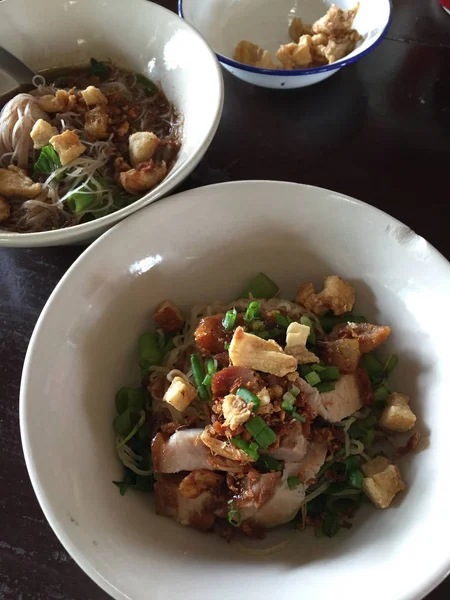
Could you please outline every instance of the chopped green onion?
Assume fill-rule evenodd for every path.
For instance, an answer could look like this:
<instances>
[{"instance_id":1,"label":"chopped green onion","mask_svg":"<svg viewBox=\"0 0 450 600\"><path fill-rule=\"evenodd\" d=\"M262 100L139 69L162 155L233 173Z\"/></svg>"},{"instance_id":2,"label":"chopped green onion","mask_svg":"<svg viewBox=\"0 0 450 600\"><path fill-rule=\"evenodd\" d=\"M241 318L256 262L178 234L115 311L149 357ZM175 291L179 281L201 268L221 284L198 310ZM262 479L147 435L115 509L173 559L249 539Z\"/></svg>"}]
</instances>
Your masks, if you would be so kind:
<instances>
[{"instance_id":1,"label":"chopped green onion","mask_svg":"<svg viewBox=\"0 0 450 600\"><path fill-rule=\"evenodd\" d=\"M214 375L216 373L217 369L217 364L218 366L217 360L213 359L214 358L209 358L206 364L207 373L210 375Z\"/></svg>"},{"instance_id":2,"label":"chopped green onion","mask_svg":"<svg viewBox=\"0 0 450 600\"><path fill-rule=\"evenodd\" d=\"M228 311L227 311L222 322L223 326L226 331L230 331L234 328L236 321L237 316L237 312L235 308L232 309Z\"/></svg>"},{"instance_id":3,"label":"chopped green onion","mask_svg":"<svg viewBox=\"0 0 450 600\"><path fill-rule=\"evenodd\" d=\"M297 476L291 476L287 478L287 484L290 489L292 489L298 486L301 482L299 477Z\"/></svg>"},{"instance_id":4,"label":"chopped green onion","mask_svg":"<svg viewBox=\"0 0 450 600\"><path fill-rule=\"evenodd\" d=\"M293 385L292 385L289 391L290 391L293 396L297 397L299 395L300 391L300 390L297 386Z\"/></svg>"},{"instance_id":5,"label":"chopped green onion","mask_svg":"<svg viewBox=\"0 0 450 600\"><path fill-rule=\"evenodd\" d=\"M328 367L327 367L322 371L320 373L320 377L322 381L336 381L340 379L340 373L338 367L332 366Z\"/></svg>"},{"instance_id":6,"label":"chopped green onion","mask_svg":"<svg viewBox=\"0 0 450 600\"><path fill-rule=\"evenodd\" d=\"M287 329L288 327L292 321L289 317L284 315L280 313L275 313L275 317L277 325L282 329Z\"/></svg>"},{"instance_id":7,"label":"chopped green onion","mask_svg":"<svg viewBox=\"0 0 450 600\"><path fill-rule=\"evenodd\" d=\"M139 411L143 410L145 402L145 397L144 392L141 387L136 389L127 387L122 387L116 395L115 402L117 412L120 416L126 409L130 408Z\"/></svg>"},{"instance_id":8,"label":"chopped green onion","mask_svg":"<svg viewBox=\"0 0 450 600\"><path fill-rule=\"evenodd\" d=\"M358 489L362 489L363 485L363 476L364 478L362 471L358 469L356 469L351 472L348 477L347 480L349 484Z\"/></svg>"},{"instance_id":9,"label":"chopped green onion","mask_svg":"<svg viewBox=\"0 0 450 600\"><path fill-rule=\"evenodd\" d=\"M229 350L230 347L230 343L229 342L225 342L224 344L224 348L225 350Z\"/></svg>"},{"instance_id":10,"label":"chopped green onion","mask_svg":"<svg viewBox=\"0 0 450 600\"><path fill-rule=\"evenodd\" d=\"M202 382L202 385L207 386L205 387L210 388L212 384L212 375L208 374L206 374Z\"/></svg>"},{"instance_id":11,"label":"chopped green onion","mask_svg":"<svg viewBox=\"0 0 450 600\"><path fill-rule=\"evenodd\" d=\"M259 320L254 320L251 325L251 329L256 332L256 331L260 331L264 329L265 326L263 322Z\"/></svg>"},{"instance_id":12,"label":"chopped green onion","mask_svg":"<svg viewBox=\"0 0 450 600\"><path fill-rule=\"evenodd\" d=\"M288 403L292 407L293 403L294 405L297 399L292 393L288 391L283 396L283 401Z\"/></svg>"},{"instance_id":13,"label":"chopped green onion","mask_svg":"<svg viewBox=\"0 0 450 600\"><path fill-rule=\"evenodd\" d=\"M283 332L281 329L277 328L272 328L274 329L269 330L270 337L272 338L276 338L280 336Z\"/></svg>"},{"instance_id":14,"label":"chopped green onion","mask_svg":"<svg viewBox=\"0 0 450 600\"><path fill-rule=\"evenodd\" d=\"M398 357L394 354L391 354L384 366L384 374L386 377L394 370L397 365L399 361Z\"/></svg>"},{"instance_id":15,"label":"chopped green onion","mask_svg":"<svg viewBox=\"0 0 450 600\"><path fill-rule=\"evenodd\" d=\"M382 363L377 359L375 355L371 353L366 353L368 354L364 354L359 364L366 370L368 374L370 379L371 379L383 376L384 367Z\"/></svg>"},{"instance_id":16,"label":"chopped green onion","mask_svg":"<svg viewBox=\"0 0 450 600\"><path fill-rule=\"evenodd\" d=\"M281 462L269 455L265 455L264 454L260 455L259 463L258 467L266 468L272 471L281 471L283 470L283 466Z\"/></svg>"},{"instance_id":17,"label":"chopped green onion","mask_svg":"<svg viewBox=\"0 0 450 600\"><path fill-rule=\"evenodd\" d=\"M261 306L260 302L254 301L255 302L251 302L246 311L244 315L244 322L249 323L259 316L259 313Z\"/></svg>"},{"instance_id":18,"label":"chopped green onion","mask_svg":"<svg viewBox=\"0 0 450 600\"><path fill-rule=\"evenodd\" d=\"M279 287L268 277L264 273L259 273L248 285L239 296L239 298L248 298L250 295L255 298L269 299L275 296L279 292Z\"/></svg>"},{"instance_id":19,"label":"chopped green onion","mask_svg":"<svg viewBox=\"0 0 450 600\"><path fill-rule=\"evenodd\" d=\"M375 402L380 403L384 403L386 402L389 395L389 390L384 386L386 385L381 385L374 391Z\"/></svg>"},{"instance_id":20,"label":"chopped green onion","mask_svg":"<svg viewBox=\"0 0 450 600\"><path fill-rule=\"evenodd\" d=\"M250 444L245 441L239 434L231 439L232 443L241 450L251 457L253 460L257 461L259 458L258 445L254 442L250 443Z\"/></svg>"},{"instance_id":21,"label":"chopped green onion","mask_svg":"<svg viewBox=\"0 0 450 600\"><path fill-rule=\"evenodd\" d=\"M317 372L313 371L305 375L305 379L311 386L315 386L321 382L321 378L318 374Z\"/></svg>"},{"instance_id":22,"label":"chopped green onion","mask_svg":"<svg viewBox=\"0 0 450 600\"><path fill-rule=\"evenodd\" d=\"M312 371L312 367L309 365L302 365L304 364L300 365L299 364L298 369L297 369L302 378L303 378Z\"/></svg>"},{"instance_id":23,"label":"chopped green onion","mask_svg":"<svg viewBox=\"0 0 450 600\"><path fill-rule=\"evenodd\" d=\"M310 332L307 341L310 345L316 345L316 335L311 321L308 316L303 315L300 320L301 324L309 327L310 328Z\"/></svg>"},{"instance_id":24,"label":"chopped green onion","mask_svg":"<svg viewBox=\"0 0 450 600\"><path fill-rule=\"evenodd\" d=\"M255 333L255 335L265 340L270 339L270 334L267 330L263 330Z\"/></svg>"},{"instance_id":25,"label":"chopped green onion","mask_svg":"<svg viewBox=\"0 0 450 600\"><path fill-rule=\"evenodd\" d=\"M191 364L194 380L196 384L198 390L198 394L201 401L205 402L209 401L210 397L209 392L207 388L203 383L205 376L203 368L200 357L196 354L191 354Z\"/></svg>"},{"instance_id":26,"label":"chopped green onion","mask_svg":"<svg viewBox=\"0 0 450 600\"><path fill-rule=\"evenodd\" d=\"M326 368L324 365L318 364L313 364L310 366L310 370L315 371L319 373L326 370Z\"/></svg>"},{"instance_id":27,"label":"chopped green onion","mask_svg":"<svg viewBox=\"0 0 450 600\"><path fill-rule=\"evenodd\" d=\"M98 61L94 58L90 58L90 65L89 74L97 76L102 80L108 79L109 74L109 70L106 64L102 62Z\"/></svg>"},{"instance_id":28,"label":"chopped green onion","mask_svg":"<svg viewBox=\"0 0 450 600\"><path fill-rule=\"evenodd\" d=\"M305 422L307 418L297 412L295 410L292 414L292 417L296 420L300 422Z\"/></svg>"},{"instance_id":29,"label":"chopped green onion","mask_svg":"<svg viewBox=\"0 0 450 600\"><path fill-rule=\"evenodd\" d=\"M140 336L138 344L139 344L139 355L140 359L139 364L143 370L147 371L150 366L157 365L161 365L163 358L164 352L161 348L159 343L158 334L151 332L146 332Z\"/></svg>"},{"instance_id":30,"label":"chopped green onion","mask_svg":"<svg viewBox=\"0 0 450 600\"><path fill-rule=\"evenodd\" d=\"M62 167L59 156L50 143L41 149L38 159L34 165L34 172L49 175L58 169ZM56 177L56 179L60 179L65 176L63 172Z\"/></svg>"},{"instance_id":31,"label":"chopped green onion","mask_svg":"<svg viewBox=\"0 0 450 600\"><path fill-rule=\"evenodd\" d=\"M323 382L321 383L320 383L315 386L317 390L321 393L325 393L327 392L334 391L335 389L335 384L331 382Z\"/></svg>"},{"instance_id":32,"label":"chopped green onion","mask_svg":"<svg viewBox=\"0 0 450 600\"><path fill-rule=\"evenodd\" d=\"M137 421L139 420L140 412L131 406L130 408L128 408L114 419L113 426L116 432L121 435L126 436L132 431Z\"/></svg>"},{"instance_id":33,"label":"chopped green onion","mask_svg":"<svg viewBox=\"0 0 450 600\"><path fill-rule=\"evenodd\" d=\"M157 88L155 84L149 79L143 75L138 73L137 75L136 73L136 82L148 92L152 94L156 92Z\"/></svg>"},{"instance_id":34,"label":"chopped green onion","mask_svg":"<svg viewBox=\"0 0 450 600\"><path fill-rule=\"evenodd\" d=\"M260 416L256 416L250 421L245 424L245 427L249 433L253 436L258 445L265 449L269 447L272 444L278 439L276 434L271 428L267 426L265 422Z\"/></svg>"},{"instance_id":35,"label":"chopped green onion","mask_svg":"<svg viewBox=\"0 0 450 600\"><path fill-rule=\"evenodd\" d=\"M240 397L248 404L253 403L253 412L256 412L260 406L260 398L248 389L244 387L239 387L236 392L236 395Z\"/></svg>"}]
</instances>

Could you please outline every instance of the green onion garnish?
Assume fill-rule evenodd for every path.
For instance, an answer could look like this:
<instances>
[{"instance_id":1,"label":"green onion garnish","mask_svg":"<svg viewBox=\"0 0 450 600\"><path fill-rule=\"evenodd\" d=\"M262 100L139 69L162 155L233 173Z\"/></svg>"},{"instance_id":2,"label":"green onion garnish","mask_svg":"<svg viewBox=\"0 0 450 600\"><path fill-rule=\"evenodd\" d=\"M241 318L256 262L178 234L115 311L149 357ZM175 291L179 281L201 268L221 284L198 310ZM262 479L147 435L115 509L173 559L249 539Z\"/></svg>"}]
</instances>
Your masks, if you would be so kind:
<instances>
[{"instance_id":1,"label":"green onion garnish","mask_svg":"<svg viewBox=\"0 0 450 600\"><path fill-rule=\"evenodd\" d=\"M313 371L305 375L305 379L311 386L315 386L321 382L321 378L318 374L317 372Z\"/></svg>"},{"instance_id":2,"label":"green onion garnish","mask_svg":"<svg viewBox=\"0 0 450 600\"><path fill-rule=\"evenodd\" d=\"M313 364L310 366L310 370L320 373L323 371L325 371L326 367L324 365L318 364Z\"/></svg>"},{"instance_id":3,"label":"green onion garnish","mask_svg":"<svg viewBox=\"0 0 450 600\"><path fill-rule=\"evenodd\" d=\"M354 469L356 470L351 471L347 479L348 483L354 487L358 489L362 489L363 485L363 476L364 478L362 471L358 469Z\"/></svg>"},{"instance_id":4,"label":"green onion garnish","mask_svg":"<svg viewBox=\"0 0 450 600\"><path fill-rule=\"evenodd\" d=\"M89 72L91 75L98 76L102 81L108 78L109 74L109 70L108 66L104 63L95 59L96 58L90 58L90 65Z\"/></svg>"},{"instance_id":5,"label":"green onion garnish","mask_svg":"<svg viewBox=\"0 0 450 600\"><path fill-rule=\"evenodd\" d=\"M281 471L283 470L283 466L281 462L269 455L266 455L262 454L261 456L260 454L259 465L257 466L264 468L274 471Z\"/></svg>"},{"instance_id":6,"label":"green onion garnish","mask_svg":"<svg viewBox=\"0 0 450 600\"><path fill-rule=\"evenodd\" d=\"M292 321L289 317L284 315L280 313L275 313L275 317L277 325L282 329L287 329L289 325Z\"/></svg>"},{"instance_id":7,"label":"green onion garnish","mask_svg":"<svg viewBox=\"0 0 450 600\"><path fill-rule=\"evenodd\" d=\"M157 334L152 332L147 332L140 336L139 341L139 363L141 368L145 371L151 366L156 365L160 365L163 359L164 352L159 343L159 339Z\"/></svg>"},{"instance_id":8,"label":"green onion garnish","mask_svg":"<svg viewBox=\"0 0 450 600\"><path fill-rule=\"evenodd\" d=\"M306 418L302 415L295 411L292 413L292 417L296 420L300 422L305 422L306 420Z\"/></svg>"},{"instance_id":9,"label":"green onion garnish","mask_svg":"<svg viewBox=\"0 0 450 600\"><path fill-rule=\"evenodd\" d=\"M301 324L309 327L310 328L310 332L307 341L310 345L316 345L316 336L311 320L306 316L302 316L300 320Z\"/></svg>"},{"instance_id":10,"label":"green onion garnish","mask_svg":"<svg viewBox=\"0 0 450 600\"><path fill-rule=\"evenodd\" d=\"M297 476L291 476L287 478L287 483L289 488L292 489L298 486L301 482L299 477Z\"/></svg>"},{"instance_id":11,"label":"green onion garnish","mask_svg":"<svg viewBox=\"0 0 450 600\"><path fill-rule=\"evenodd\" d=\"M115 402L117 412L120 416L127 408L134 409L139 412L144 409L145 400L145 396L144 392L142 388L136 388L122 387L116 395Z\"/></svg>"},{"instance_id":12,"label":"green onion garnish","mask_svg":"<svg viewBox=\"0 0 450 600\"><path fill-rule=\"evenodd\" d=\"M225 350L229 350L230 347L230 343L229 342L225 342L224 344L224 348Z\"/></svg>"},{"instance_id":13,"label":"green onion garnish","mask_svg":"<svg viewBox=\"0 0 450 600\"><path fill-rule=\"evenodd\" d=\"M247 443L239 434L231 439L232 443L241 450L243 451L254 460L257 461L259 458L258 446L255 442Z\"/></svg>"},{"instance_id":14,"label":"green onion garnish","mask_svg":"<svg viewBox=\"0 0 450 600\"><path fill-rule=\"evenodd\" d=\"M152 94L156 92L157 88L155 84L149 79L141 74L137 73L139 74L134 75L136 76L136 82L142 86L146 91Z\"/></svg>"},{"instance_id":15,"label":"green onion garnish","mask_svg":"<svg viewBox=\"0 0 450 600\"><path fill-rule=\"evenodd\" d=\"M328 367L327 367L322 371L320 373L320 377L322 381L336 381L340 379L340 373L338 367L332 366Z\"/></svg>"},{"instance_id":16,"label":"green onion garnish","mask_svg":"<svg viewBox=\"0 0 450 600\"><path fill-rule=\"evenodd\" d=\"M206 364L207 373L210 375L212 375L216 373L217 369L217 364L218 364L216 360L212 358L209 358Z\"/></svg>"},{"instance_id":17,"label":"green onion garnish","mask_svg":"<svg viewBox=\"0 0 450 600\"><path fill-rule=\"evenodd\" d=\"M256 301L252 301L249 305L244 315L244 322L249 323L259 316L259 312L261 307L261 303Z\"/></svg>"},{"instance_id":18,"label":"green onion garnish","mask_svg":"<svg viewBox=\"0 0 450 600\"><path fill-rule=\"evenodd\" d=\"M239 296L239 298L248 298L250 295L255 298L269 299L275 296L279 292L279 287L268 277L264 273L259 273L248 285Z\"/></svg>"},{"instance_id":19,"label":"green onion garnish","mask_svg":"<svg viewBox=\"0 0 450 600\"><path fill-rule=\"evenodd\" d=\"M265 327L263 322L259 320L254 320L251 324L251 330L255 332L263 330L264 328Z\"/></svg>"},{"instance_id":20,"label":"green onion garnish","mask_svg":"<svg viewBox=\"0 0 450 600\"><path fill-rule=\"evenodd\" d=\"M260 406L260 398L248 389L244 387L239 387L236 392L236 395L240 397L248 404L253 403L253 412L256 412Z\"/></svg>"},{"instance_id":21,"label":"green onion garnish","mask_svg":"<svg viewBox=\"0 0 450 600\"><path fill-rule=\"evenodd\" d=\"M283 401L288 402L291 406L296 402L296 398L292 393L288 391L283 396Z\"/></svg>"},{"instance_id":22,"label":"green onion garnish","mask_svg":"<svg viewBox=\"0 0 450 600\"><path fill-rule=\"evenodd\" d=\"M241 525L242 521L241 515L239 510L235 509L233 505L233 500L229 500L231 501L228 501L229 508L227 516L228 522L232 525L236 527L238 527Z\"/></svg>"},{"instance_id":23,"label":"green onion garnish","mask_svg":"<svg viewBox=\"0 0 450 600\"><path fill-rule=\"evenodd\" d=\"M335 384L332 382L323 382L321 383L320 383L315 386L317 390L321 393L329 392L335 390Z\"/></svg>"},{"instance_id":24,"label":"green onion garnish","mask_svg":"<svg viewBox=\"0 0 450 600\"><path fill-rule=\"evenodd\" d=\"M277 436L271 428L267 426L265 422L260 416L256 416L250 421L245 424L245 427L247 430L253 437L258 444L260 446L265 449L267 448L277 440Z\"/></svg>"},{"instance_id":25,"label":"green onion garnish","mask_svg":"<svg viewBox=\"0 0 450 600\"><path fill-rule=\"evenodd\" d=\"M203 383L205 376L203 368L200 357L195 353L191 355L191 364L194 380L196 384L198 390L198 394L201 401L205 402L209 401L210 397L209 392L207 388Z\"/></svg>"},{"instance_id":26,"label":"green onion garnish","mask_svg":"<svg viewBox=\"0 0 450 600\"><path fill-rule=\"evenodd\" d=\"M236 321L237 316L237 312L235 308L232 309L228 311L227 311L222 322L223 326L226 331L230 331L234 328Z\"/></svg>"},{"instance_id":27,"label":"green onion garnish","mask_svg":"<svg viewBox=\"0 0 450 600\"><path fill-rule=\"evenodd\" d=\"M386 402L390 392L389 391L385 386L386 385L381 385L374 391L375 402L380 403L384 403Z\"/></svg>"},{"instance_id":28,"label":"green onion garnish","mask_svg":"<svg viewBox=\"0 0 450 600\"><path fill-rule=\"evenodd\" d=\"M304 378L305 378L307 374L308 374L312 371L312 367L309 365L303 365L303 364L298 366L297 370L303 379Z\"/></svg>"},{"instance_id":29,"label":"green onion garnish","mask_svg":"<svg viewBox=\"0 0 450 600\"><path fill-rule=\"evenodd\" d=\"M377 359L375 355L371 353L366 353L368 354L364 354L359 364L366 370L368 374L370 379L383 377L384 365Z\"/></svg>"},{"instance_id":30,"label":"green onion garnish","mask_svg":"<svg viewBox=\"0 0 450 600\"><path fill-rule=\"evenodd\" d=\"M384 374L386 377L394 370L397 365L399 361L398 357L394 354L391 354L384 366Z\"/></svg>"},{"instance_id":31,"label":"green onion garnish","mask_svg":"<svg viewBox=\"0 0 450 600\"><path fill-rule=\"evenodd\" d=\"M263 330L255 333L255 335L261 338L267 340L271 338L270 334L267 330Z\"/></svg>"},{"instance_id":32,"label":"green onion garnish","mask_svg":"<svg viewBox=\"0 0 450 600\"><path fill-rule=\"evenodd\" d=\"M210 388L212 384L212 375L208 374L206 374L202 382L202 385L206 386L206 387Z\"/></svg>"},{"instance_id":33,"label":"green onion garnish","mask_svg":"<svg viewBox=\"0 0 450 600\"><path fill-rule=\"evenodd\" d=\"M297 397L299 394L300 393L300 389L294 385L292 385L289 391L290 391L293 396Z\"/></svg>"}]
</instances>

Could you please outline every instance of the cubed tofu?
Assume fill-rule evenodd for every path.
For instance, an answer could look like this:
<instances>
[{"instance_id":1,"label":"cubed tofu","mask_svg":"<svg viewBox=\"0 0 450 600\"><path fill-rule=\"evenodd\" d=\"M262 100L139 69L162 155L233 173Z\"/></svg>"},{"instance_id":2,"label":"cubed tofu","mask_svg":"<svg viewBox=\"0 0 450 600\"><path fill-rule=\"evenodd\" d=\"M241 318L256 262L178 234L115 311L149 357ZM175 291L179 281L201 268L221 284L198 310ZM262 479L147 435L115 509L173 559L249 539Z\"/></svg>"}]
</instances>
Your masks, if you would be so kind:
<instances>
[{"instance_id":1,"label":"cubed tofu","mask_svg":"<svg viewBox=\"0 0 450 600\"><path fill-rule=\"evenodd\" d=\"M415 424L417 418L409 406L409 397L403 394L397 393L396 392L389 395L387 399L387 406L383 411L379 420L379 425L386 429L398 432L408 432Z\"/></svg>"},{"instance_id":2,"label":"cubed tofu","mask_svg":"<svg viewBox=\"0 0 450 600\"><path fill-rule=\"evenodd\" d=\"M176 376L172 381L168 389L164 395L163 400L181 412L187 408L197 395L197 389L182 377Z\"/></svg>"},{"instance_id":3,"label":"cubed tofu","mask_svg":"<svg viewBox=\"0 0 450 600\"><path fill-rule=\"evenodd\" d=\"M30 136L33 141L34 147L36 149L40 149L49 144L50 139L54 136L58 135L58 129L43 119L38 119L35 123L30 133Z\"/></svg>"},{"instance_id":4,"label":"cubed tofu","mask_svg":"<svg viewBox=\"0 0 450 600\"><path fill-rule=\"evenodd\" d=\"M108 103L107 99L101 91L101 90L94 86L88 86L85 90L81 91L81 94L86 103L87 106L100 105L107 105Z\"/></svg>"},{"instance_id":5,"label":"cubed tofu","mask_svg":"<svg viewBox=\"0 0 450 600\"><path fill-rule=\"evenodd\" d=\"M25 171L12 165L11 165L6 169L0 167L0 193L8 197L11 196L17 196L31 199L37 197L41 191L41 183L35 183L27 176Z\"/></svg>"},{"instance_id":6,"label":"cubed tofu","mask_svg":"<svg viewBox=\"0 0 450 600\"><path fill-rule=\"evenodd\" d=\"M119 180L124 189L131 194L140 194L150 190L162 181L167 174L167 164L163 161L159 166L151 159L150 161L142 163L135 169L120 173Z\"/></svg>"},{"instance_id":7,"label":"cubed tofu","mask_svg":"<svg viewBox=\"0 0 450 600\"><path fill-rule=\"evenodd\" d=\"M148 162L153 157L159 145L160 141L158 137L153 133L144 131L142 132L137 132L129 136L129 152L131 165L136 168L140 163Z\"/></svg>"},{"instance_id":8,"label":"cubed tofu","mask_svg":"<svg viewBox=\"0 0 450 600\"><path fill-rule=\"evenodd\" d=\"M4 221L8 219L10 215L10 206L6 198L0 195L0 222Z\"/></svg>"},{"instance_id":9,"label":"cubed tofu","mask_svg":"<svg viewBox=\"0 0 450 600\"><path fill-rule=\"evenodd\" d=\"M402 479L400 471L396 465L390 464L387 458L383 457L378 457L361 466L365 476L363 480L363 490L377 508L385 508L389 507L393 499L398 492L405 489L405 485Z\"/></svg>"},{"instance_id":10,"label":"cubed tofu","mask_svg":"<svg viewBox=\"0 0 450 600\"><path fill-rule=\"evenodd\" d=\"M85 116L85 127L84 125L85 132L95 139L104 139L108 138L108 113L106 107L102 105L99 105L90 110L86 111Z\"/></svg>"},{"instance_id":11,"label":"cubed tofu","mask_svg":"<svg viewBox=\"0 0 450 600\"><path fill-rule=\"evenodd\" d=\"M288 326L286 334L286 341L285 352L290 355L296 358L298 364L303 364L318 363L319 359L315 354L309 351L306 347L306 343L310 332L310 328L297 322L293 322Z\"/></svg>"},{"instance_id":12,"label":"cubed tofu","mask_svg":"<svg viewBox=\"0 0 450 600\"><path fill-rule=\"evenodd\" d=\"M233 336L229 349L229 356L234 366L246 367L274 375L279 377L283 377L289 373L296 371L297 365L297 360L292 356L287 355L280 346L273 340L264 340L254 335L245 333L242 327L238 327Z\"/></svg>"},{"instance_id":13,"label":"cubed tofu","mask_svg":"<svg viewBox=\"0 0 450 600\"><path fill-rule=\"evenodd\" d=\"M54 136L50 139L50 143L58 154L62 165L65 166L80 156L87 149L81 142L78 134L70 130L65 130L62 134Z\"/></svg>"},{"instance_id":14,"label":"cubed tofu","mask_svg":"<svg viewBox=\"0 0 450 600\"><path fill-rule=\"evenodd\" d=\"M233 394L229 394L224 399L222 406L223 415L225 418L224 426L229 426L232 431L236 429L241 425L248 421L252 413L252 405L247 404L243 399Z\"/></svg>"},{"instance_id":15,"label":"cubed tofu","mask_svg":"<svg viewBox=\"0 0 450 600\"><path fill-rule=\"evenodd\" d=\"M162 330L165 333L173 333L179 330L183 327L185 320L180 310L169 300L165 300L158 305L155 310L154 317L157 324Z\"/></svg>"}]
</instances>

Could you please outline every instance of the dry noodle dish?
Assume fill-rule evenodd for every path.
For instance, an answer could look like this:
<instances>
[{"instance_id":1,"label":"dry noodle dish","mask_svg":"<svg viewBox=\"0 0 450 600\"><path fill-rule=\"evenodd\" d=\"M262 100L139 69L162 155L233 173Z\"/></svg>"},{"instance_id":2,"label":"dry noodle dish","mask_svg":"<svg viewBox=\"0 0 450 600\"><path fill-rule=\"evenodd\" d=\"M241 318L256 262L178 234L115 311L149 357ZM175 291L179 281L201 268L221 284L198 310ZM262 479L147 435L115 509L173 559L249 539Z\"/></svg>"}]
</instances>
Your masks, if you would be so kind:
<instances>
[{"instance_id":1,"label":"dry noodle dish","mask_svg":"<svg viewBox=\"0 0 450 600\"><path fill-rule=\"evenodd\" d=\"M251 537L261 537L266 529L293 521L298 528L313 525L318 535L333 536L341 527L348 528L355 511L368 497L377 508L386 509L405 486L396 459L417 448L419 433L411 434L416 418L409 405L409 397L390 388L387 379L399 360L394 354L381 358L376 351L390 334L390 327L370 323L362 316L353 313L356 292L348 282L335 275L326 277L323 290L317 293L312 283L302 283L293 302L277 298L278 287L261 272L234 303L194 307L188 318L169 300L155 308L156 331L144 333L138 340L143 381L140 388L123 388L117 393L115 425L117 453L125 468L124 480L115 482L123 495L128 488L155 493L157 511L185 525L218 532L228 539L238 530Z\"/></svg>"},{"instance_id":2,"label":"dry noodle dish","mask_svg":"<svg viewBox=\"0 0 450 600\"><path fill-rule=\"evenodd\" d=\"M16 232L37 232L71 226L104 216L131 203L152 189L164 179L174 164L181 145L181 118L160 87L142 75L129 72L113 64L91 60L90 66L55 70L45 78L39 74L34 80L35 88L28 93L17 94L5 104L0 114L0 229Z\"/></svg>"}]
</instances>

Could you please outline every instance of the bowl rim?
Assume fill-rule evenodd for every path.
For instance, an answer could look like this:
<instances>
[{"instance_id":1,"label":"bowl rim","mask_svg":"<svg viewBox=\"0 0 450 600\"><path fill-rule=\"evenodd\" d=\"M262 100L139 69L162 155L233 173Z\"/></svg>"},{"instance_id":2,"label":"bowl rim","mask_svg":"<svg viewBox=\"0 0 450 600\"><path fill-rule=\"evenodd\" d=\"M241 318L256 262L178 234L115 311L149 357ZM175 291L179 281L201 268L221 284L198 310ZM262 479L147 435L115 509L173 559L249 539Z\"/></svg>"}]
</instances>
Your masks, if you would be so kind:
<instances>
[{"instance_id":1,"label":"bowl rim","mask_svg":"<svg viewBox=\"0 0 450 600\"><path fill-rule=\"evenodd\" d=\"M228 57L214 50L220 62L231 67L252 73L263 75L289 77L293 77L320 74L337 70L347 65L351 64L364 57L374 50L384 39L392 22L393 16L393 0L387 0L389 9L389 13L388 20L383 30L377 39L365 50L348 59L343 58L331 64L311 68L291 70L275 69L268 69L246 65ZM184 16L183 9L183 0L178 0L178 12L179 16L188 22Z\"/></svg>"},{"instance_id":2,"label":"bowl rim","mask_svg":"<svg viewBox=\"0 0 450 600\"><path fill-rule=\"evenodd\" d=\"M57 538L82 570L103 590L117 600L126 600L128 597L95 569L90 558L85 555L71 535L67 532L55 513L46 491L41 485L39 473L28 437L29 423L26 417L26 406L29 402L30 394L27 378L31 363L35 358L35 348L43 324L52 310L52 302L80 264L88 260L91 254L96 251L97 246L103 244L108 237L116 234L116 229L130 226L130 219L118 223L86 248L64 274L48 298L40 314L33 331L26 353L21 377L19 401L19 421L21 442L28 474L41 509L45 517ZM177 196L200 193L209 194L210 190L225 186L229 188L258 184L287 186L308 189L319 190L324 193L335 195L334 202L358 205L366 211L377 214L392 223L407 227L404 223L386 212L370 204L343 193L312 185L287 181L269 180L240 180L209 185L182 191L172 196L169 202L161 206L169 206L176 201ZM443 582L450 573L450 561L447 557L439 561L438 567L422 579L421 585L416 587L408 600L421 600ZM450 273L450 262L441 252L422 237L425 242L432 258ZM149 205L145 212L150 212L156 208ZM131 220L138 218L137 213ZM402 600L407 598L402 596Z\"/></svg>"},{"instance_id":3,"label":"bowl rim","mask_svg":"<svg viewBox=\"0 0 450 600\"><path fill-rule=\"evenodd\" d=\"M126 217L158 200L166 194L170 194L195 168L202 158L214 138L222 116L224 101L224 85L222 72L217 57L203 36L187 21L183 19L184 25L188 27L189 33L199 38L207 54L212 58L211 65L217 84L217 105L215 115L205 136L196 151L191 154L180 168L180 172L175 175L169 185L165 186L166 179L171 176L173 169L168 173L167 178L146 194L128 205L110 214L88 222L64 228L39 232L20 233L0 230L0 247L31 247L36 244L50 246L56 243L58 239L65 238L67 244L74 242L73 238L93 239L98 231L106 227L110 227ZM149 11L154 9L173 17L178 18L176 13L154 2L146 0L133 0L139 2L144 10L148 10L144 6L150 6ZM13 3L13 0L4 0L0 5L0 15L2 10L2 5L6 6ZM148 196L154 193L154 197L149 201ZM87 6L89 0L85 0Z\"/></svg>"}]
</instances>

